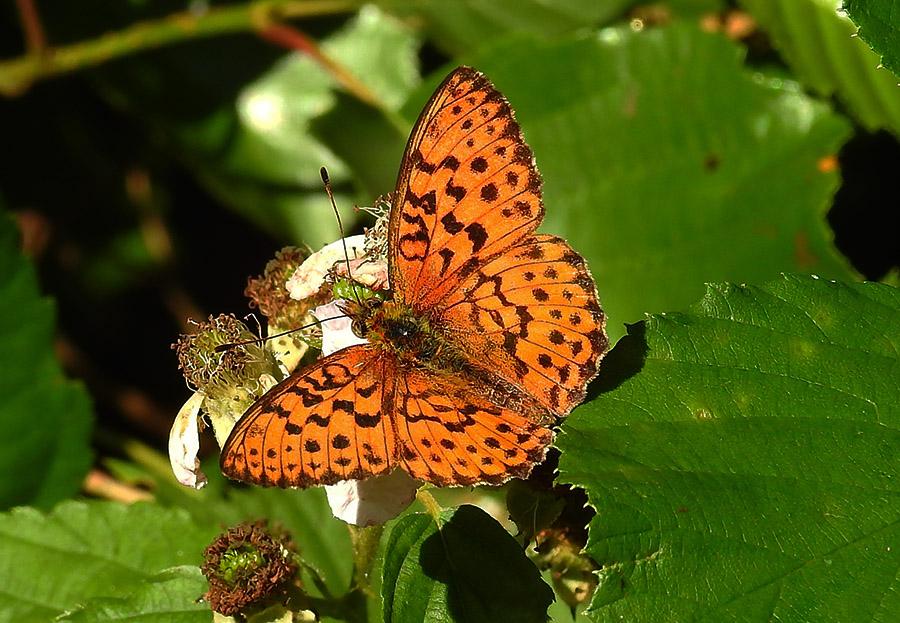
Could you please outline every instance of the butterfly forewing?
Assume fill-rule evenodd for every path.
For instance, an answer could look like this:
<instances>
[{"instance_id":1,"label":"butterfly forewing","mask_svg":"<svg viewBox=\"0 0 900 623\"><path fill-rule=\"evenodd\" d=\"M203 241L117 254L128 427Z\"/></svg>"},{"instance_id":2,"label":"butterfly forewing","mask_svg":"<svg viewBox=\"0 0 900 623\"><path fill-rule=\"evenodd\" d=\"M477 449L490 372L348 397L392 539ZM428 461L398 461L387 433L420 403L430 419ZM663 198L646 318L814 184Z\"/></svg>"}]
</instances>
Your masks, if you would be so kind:
<instances>
[{"instance_id":1,"label":"butterfly forewing","mask_svg":"<svg viewBox=\"0 0 900 623\"><path fill-rule=\"evenodd\" d=\"M541 180L530 149L524 141L510 105L485 77L473 69L464 67L456 70L442 84L419 117L407 146L394 195L389 230L390 280L396 296L418 309L426 309L436 304L458 285L460 279L486 258L501 252L521 238L533 232L542 219Z\"/></svg>"},{"instance_id":2,"label":"butterfly forewing","mask_svg":"<svg viewBox=\"0 0 900 623\"><path fill-rule=\"evenodd\" d=\"M445 80L419 118L408 145L391 213L391 277L397 297L433 317L435 327L466 353L474 366L498 375L557 415L565 415L583 398L586 385L597 374L597 363L608 346L595 286L584 260L562 239L532 234L543 218L540 176L508 103L486 78L470 68L460 68Z\"/></svg>"}]
</instances>

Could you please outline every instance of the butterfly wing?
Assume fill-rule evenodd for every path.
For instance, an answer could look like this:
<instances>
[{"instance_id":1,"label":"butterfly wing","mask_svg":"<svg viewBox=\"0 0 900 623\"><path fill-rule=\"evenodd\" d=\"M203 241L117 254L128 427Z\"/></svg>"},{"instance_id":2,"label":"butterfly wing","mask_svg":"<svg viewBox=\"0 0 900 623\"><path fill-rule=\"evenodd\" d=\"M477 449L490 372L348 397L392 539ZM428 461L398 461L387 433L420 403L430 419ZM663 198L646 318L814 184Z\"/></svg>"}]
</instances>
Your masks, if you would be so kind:
<instances>
[{"instance_id":1,"label":"butterfly wing","mask_svg":"<svg viewBox=\"0 0 900 623\"><path fill-rule=\"evenodd\" d=\"M565 415L584 398L586 385L597 375L599 361L607 349L609 342L604 331L605 317L598 301L595 285L583 258L560 238L543 235L525 237L505 253L495 257L466 277L458 288L448 293L434 321L441 331L465 352L470 353L475 366L500 377L531 396L556 415Z\"/></svg>"},{"instance_id":2,"label":"butterfly wing","mask_svg":"<svg viewBox=\"0 0 900 623\"><path fill-rule=\"evenodd\" d=\"M490 400L491 389L474 379L455 374L430 372L417 369L399 370L393 402L398 461L412 477L441 486L486 483L498 484L514 477L526 478L534 465L543 461L546 450L553 437L542 408L526 399L514 405L502 405Z\"/></svg>"},{"instance_id":3,"label":"butterfly wing","mask_svg":"<svg viewBox=\"0 0 900 623\"><path fill-rule=\"evenodd\" d=\"M293 374L273 388L252 405L235 426L222 450L220 462L223 473L230 478L264 486L305 487L388 473L396 467L394 431L383 408L385 381L393 378L391 360L370 345L358 345L341 350Z\"/></svg>"},{"instance_id":4,"label":"butterfly wing","mask_svg":"<svg viewBox=\"0 0 900 623\"><path fill-rule=\"evenodd\" d=\"M543 219L541 178L509 104L487 79L471 68L462 67L451 73L432 97L415 126L406 150L391 211L389 270L395 297L432 318L432 325L468 356L470 362L488 375L497 375L557 415L566 415L583 397L587 383L597 374L597 364L608 345L595 285L582 257L562 239L532 234Z\"/></svg>"},{"instance_id":5,"label":"butterfly wing","mask_svg":"<svg viewBox=\"0 0 900 623\"><path fill-rule=\"evenodd\" d=\"M431 308L488 257L501 252L535 230L542 220L541 181L530 149L524 141L510 105L485 77L473 69L462 66L448 76L429 101L415 125L405 151L393 200L389 228L389 274L394 297L420 311Z\"/></svg>"}]
</instances>

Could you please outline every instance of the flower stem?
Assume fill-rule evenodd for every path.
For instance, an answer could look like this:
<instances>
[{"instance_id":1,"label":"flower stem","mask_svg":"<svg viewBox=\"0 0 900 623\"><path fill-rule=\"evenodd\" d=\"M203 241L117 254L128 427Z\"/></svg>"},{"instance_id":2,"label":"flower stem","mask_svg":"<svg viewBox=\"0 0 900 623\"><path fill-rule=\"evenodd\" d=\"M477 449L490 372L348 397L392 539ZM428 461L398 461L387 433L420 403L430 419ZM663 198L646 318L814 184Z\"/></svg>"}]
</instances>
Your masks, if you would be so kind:
<instances>
[{"instance_id":1,"label":"flower stem","mask_svg":"<svg viewBox=\"0 0 900 623\"><path fill-rule=\"evenodd\" d=\"M354 587L364 593L370 593L369 578L375 563L379 543L384 530L384 525L382 524L360 528L348 524L354 549L354 575L353 579Z\"/></svg>"},{"instance_id":2,"label":"flower stem","mask_svg":"<svg viewBox=\"0 0 900 623\"><path fill-rule=\"evenodd\" d=\"M426 510L432 517L436 521L438 521L441 513L441 508L431 493L425 488L420 488L415 497L424 505Z\"/></svg>"},{"instance_id":3,"label":"flower stem","mask_svg":"<svg viewBox=\"0 0 900 623\"><path fill-rule=\"evenodd\" d=\"M42 25L36 8L33 0L18 0L16 2L25 35L27 48L30 54L38 55L42 53L46 47L46 39Z\"/></svg>"}]
</instances>

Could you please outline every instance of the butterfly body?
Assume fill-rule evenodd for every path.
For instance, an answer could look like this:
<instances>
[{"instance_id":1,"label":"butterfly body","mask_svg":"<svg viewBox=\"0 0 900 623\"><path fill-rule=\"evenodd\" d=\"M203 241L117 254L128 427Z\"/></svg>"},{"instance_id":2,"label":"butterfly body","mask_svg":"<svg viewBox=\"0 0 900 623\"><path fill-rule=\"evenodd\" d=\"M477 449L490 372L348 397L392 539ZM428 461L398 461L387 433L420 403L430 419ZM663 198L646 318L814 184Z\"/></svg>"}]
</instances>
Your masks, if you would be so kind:
<instances>
[{"instance_id":1,"label":"butterfly body","mask_svg":"<svg viewBox=\"0 0 900 623\"><path fill-rule=\"evenodd\" d=\"M303 487L384 474L400 467L416 478L440 485L495 483L527 475L543 457L554 435L549 427L581 401L607 346L603 315L586 261L562 239L534 233L544 215L539 174L508 103L482 74L463 66L452 72L431 98L413 129L402 161L388 226L388 274L392 296L386 300L373 297L343 304L357 334L369 342L340 350L291 375L256 402L235 426L222 452L221 469L230 477L263 485Z\"/></svg>"},{"instance_id":2,"label":"butterfly body","mask_svg":"<svg viewBox=\"0 0 900 623\"><path fill-rule=\"evenodd\" d=\"M349 315L357 320L354 326L354 331L358 336L366 339L377 348L381 349L395 358L398 366L415 367L453 373L461 371L466 363L466 357L451 341L434 329L427 314L417 314L410 306L391 300L387 301L360 314L358 306L351 303L347 308Z\"/></svg>"}]
</instances>

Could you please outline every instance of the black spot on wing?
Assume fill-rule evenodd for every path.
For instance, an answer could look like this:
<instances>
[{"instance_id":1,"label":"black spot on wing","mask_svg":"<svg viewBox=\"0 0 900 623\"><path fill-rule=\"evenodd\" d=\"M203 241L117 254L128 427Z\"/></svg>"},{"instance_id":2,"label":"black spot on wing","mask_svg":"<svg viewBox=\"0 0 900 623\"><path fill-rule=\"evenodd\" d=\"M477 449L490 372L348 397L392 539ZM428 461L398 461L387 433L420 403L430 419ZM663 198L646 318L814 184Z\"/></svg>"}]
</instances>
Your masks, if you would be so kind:
<instances>
[{"instance_id":1,"label":"black spot on wing","mask_svg":"<svg viewBox=\"0 0 900 623\"><path fill-rule=\"evenodd\" d=\"M485 229L480 223L472 223L464 228L473 246L473 253L476 253L481 250L488 239L488 235Z\"/></svg>"},{"instance_id":2,"label":"black spot on wing","mask_svg":"<svg viewBox=\"0 0 900 623\"><path fill-rule=\"evenodd\" d=\"M452 212L449 212L442 217L440 221L445 231L451 235L456 234L463 230L464 226L460 221L458 221Z\"/></svg>"}]
</instances>

